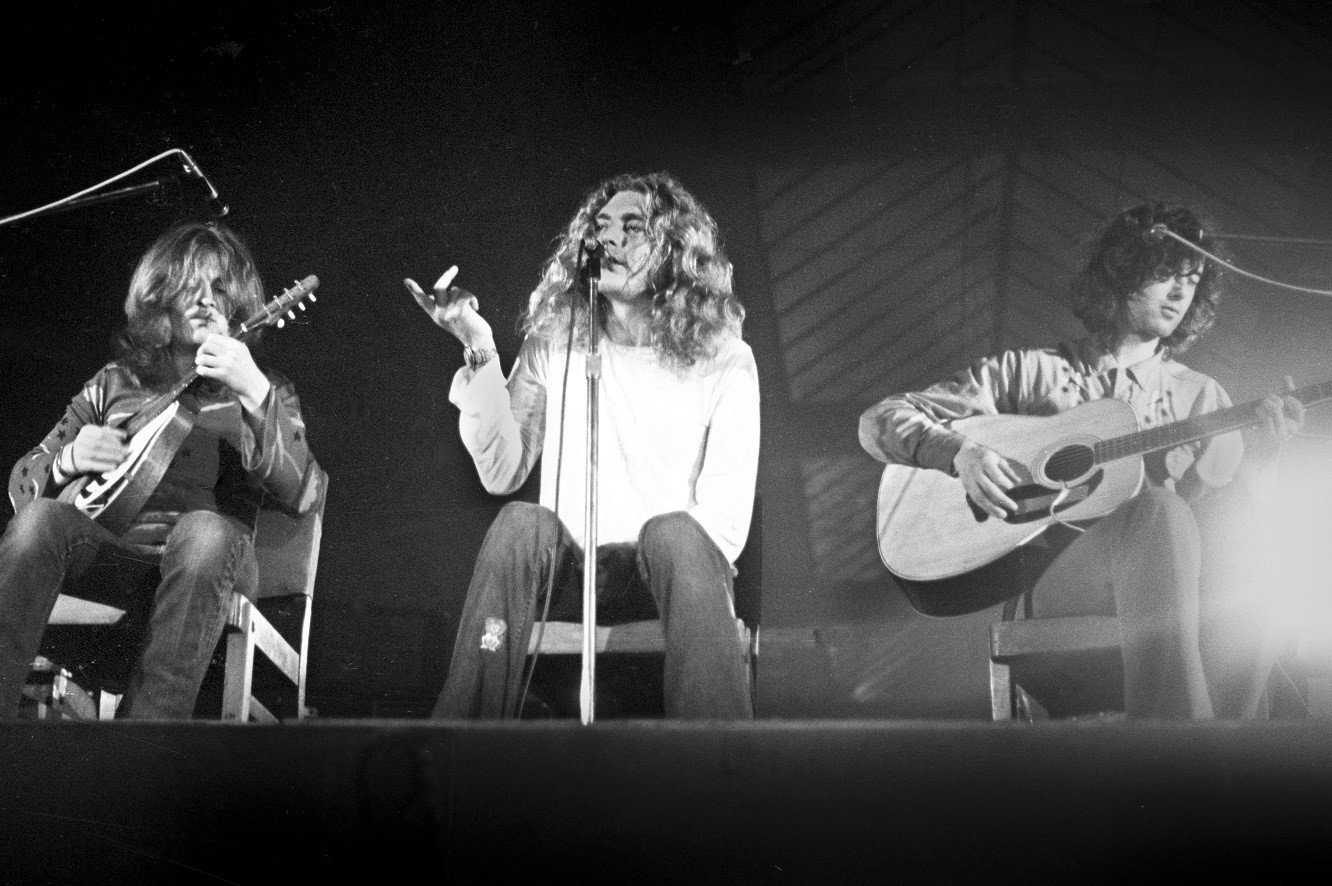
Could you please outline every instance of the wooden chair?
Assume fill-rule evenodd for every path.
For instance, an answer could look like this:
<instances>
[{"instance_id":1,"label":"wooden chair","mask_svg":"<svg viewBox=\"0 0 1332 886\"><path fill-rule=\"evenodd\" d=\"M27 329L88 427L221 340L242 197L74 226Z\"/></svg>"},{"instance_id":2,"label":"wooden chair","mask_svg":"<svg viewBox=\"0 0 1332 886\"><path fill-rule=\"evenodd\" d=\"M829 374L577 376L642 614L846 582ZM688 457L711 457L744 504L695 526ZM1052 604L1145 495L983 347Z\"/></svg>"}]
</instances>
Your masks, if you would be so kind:
<instances>
[{"instance_id":1,"label":"wooden chair","mask_svg":"<svg viewBox=\"0 0 1332 886\"><path fill-rule=\"evenodd\" d=\"M748 663L752 698L756 689L760 642L761 574L762 551L761 502L756 498L746 545L735 565L737 572L734 582L734 591L737 641L743 649ZM658 619L597 626L596 632L596 650L598 654L642 655L664 653L665 645L662 622ZM529 655L582 655L582 622L548 621L540 633L534 628L529 645Z\"/></svg>"},{"instance_id":2,"label":"wooden chair","mask_svg":"<svg viewBox=\"0 0 1332 886\"><path fill-rule=\"evenodd\" d=\"M316 463L309 472L302 498L311 505L305 513L296 517L280 509L260 508L255 529L255 549L259 575L257 604L233 592L228 609L224 632L225 652L221 720L277 722L278 717L253 695L256 652L261 653L295 690L294 718L302 718L311 714L306 705L306 678L312 602L329 478ZM38 715L75 718L94 713L99 720L112 718L120 696L98 689L92 702L83 701L90 694L70 680L71 674L39 656L29 683L29 695L38 702ZM125 610L61 593L47 625L52 626L111 626L125 618Z\"/></svg>"},{"instance_id":3,"label":"wooden chair","mask_svg":"<svg viewBox=\"0 0 1332 886\"><path fill-rule=\"evenodd\" d=\"M1006 607L1005 618L991 625L989 667L992 720L1039 719L1082 712L1122 709L1122 640L1117 616L1087 616L1041 619L1015 619ZM1016 610L1017 599L1026 599L1026 594L1010 602Z\"/></svg>"}]
</instances>

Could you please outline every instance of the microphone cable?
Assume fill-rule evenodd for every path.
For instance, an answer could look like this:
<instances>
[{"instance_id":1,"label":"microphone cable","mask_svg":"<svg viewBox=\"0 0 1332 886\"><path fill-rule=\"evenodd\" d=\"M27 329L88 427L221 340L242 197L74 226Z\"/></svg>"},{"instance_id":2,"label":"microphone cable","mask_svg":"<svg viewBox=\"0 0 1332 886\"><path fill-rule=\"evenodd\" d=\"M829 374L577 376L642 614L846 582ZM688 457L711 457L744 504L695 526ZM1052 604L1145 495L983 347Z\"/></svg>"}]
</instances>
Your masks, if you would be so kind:
<instances>
[{"instance_id":1,"label":"microphone cable","mask_svg":"<svg viewBox=\"0 0 1332 886\"><path fill-rule=\"evenodd\" d=\"M1149 232L1154 237L1168 236L1209 259L1236 273L1253 280L1289 290L1328 297L1332 297L1332 291L1293 284L1271 279L1243 269L1177 234L1162 222L1152 226Z\"/></svg>"},{"instance_id":2,"label":"microphone cable","mask_svg":"<svg viewBox=\"0 0 1332 886\"><path fill-rule=\"evenodd\" d=\"M558 436L554 488L554 514L562 526L559 515L559 501L561 484L567 391L576 320L577 297L570 298L570 310L564 367L561 386ZM558 565L555 560L558 549L558 544L551 546L549 556L550 561L541 616L536 625L536 641L534 650L529 658L521 688L516 717L521 720L527 696L541 650L541 646L548 618L555 577ZM578 268L583 256L583 245L580 237L579 253L575 263L574 287L577 287Z\"/></svg>"}]
</instances>

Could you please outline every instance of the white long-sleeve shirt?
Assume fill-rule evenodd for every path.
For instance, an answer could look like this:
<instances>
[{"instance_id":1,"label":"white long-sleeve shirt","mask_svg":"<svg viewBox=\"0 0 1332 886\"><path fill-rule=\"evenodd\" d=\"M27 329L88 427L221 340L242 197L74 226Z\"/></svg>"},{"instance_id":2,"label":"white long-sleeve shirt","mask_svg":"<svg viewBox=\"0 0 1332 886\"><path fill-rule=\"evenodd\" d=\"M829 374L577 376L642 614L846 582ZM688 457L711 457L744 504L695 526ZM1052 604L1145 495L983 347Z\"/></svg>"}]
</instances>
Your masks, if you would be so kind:
<instances>
[{"instance_id":1,"label":"white long-sleeve shirt","mask_svg":"<svg viewBox=\"0 0 1332 886\"><path fill-rule=\"evenodd\" d=\"M759 390L756 365L750 347L738 338L727 338L716 357L681 370L661 358L653 348L617 345L602 337L600 397L598 543L634 542L647 519L663 512L686 511L697 520L731 563L744 547L752 511L759 451ZM538 457L544 454L539 503L555 510L557 461L559 465L559 516L581 547L585 537L586 397L585 353L576 347L570 360L564 403L563 459L559 459L561 392L565 366L564 345L530 337L524 342L507 382L495 358L474 371L464 365L454 376L449 399L460 408L460 433L486 488L494 494L509 494L525 481Z\"/></svg>"}]
</instances>

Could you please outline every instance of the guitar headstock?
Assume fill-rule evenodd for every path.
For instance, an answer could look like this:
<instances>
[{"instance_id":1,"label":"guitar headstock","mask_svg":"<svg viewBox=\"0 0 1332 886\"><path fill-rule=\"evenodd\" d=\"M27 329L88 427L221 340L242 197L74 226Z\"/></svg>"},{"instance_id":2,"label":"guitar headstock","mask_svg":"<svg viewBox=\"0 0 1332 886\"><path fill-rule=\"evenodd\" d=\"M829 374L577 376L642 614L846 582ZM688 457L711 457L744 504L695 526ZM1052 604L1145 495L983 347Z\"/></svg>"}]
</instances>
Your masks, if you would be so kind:
<instances>
[{"instance_id":1,"label":"guitar headstock","mask_svg":"<svg viewBox=\"0 0 1332 886\"><path fill-rule=\"evenodd\" d=\"M305 300L316 301L314 290L319 286L319 279L314 275L310 275L302 280L296 282L282 293L268 302L261 311L240 325L238 335L243 336L256 329L275 324L279 328L285 325L286 319L294 319L296 307L303 311L306 309Z\"/></svg>"}]
</instances>

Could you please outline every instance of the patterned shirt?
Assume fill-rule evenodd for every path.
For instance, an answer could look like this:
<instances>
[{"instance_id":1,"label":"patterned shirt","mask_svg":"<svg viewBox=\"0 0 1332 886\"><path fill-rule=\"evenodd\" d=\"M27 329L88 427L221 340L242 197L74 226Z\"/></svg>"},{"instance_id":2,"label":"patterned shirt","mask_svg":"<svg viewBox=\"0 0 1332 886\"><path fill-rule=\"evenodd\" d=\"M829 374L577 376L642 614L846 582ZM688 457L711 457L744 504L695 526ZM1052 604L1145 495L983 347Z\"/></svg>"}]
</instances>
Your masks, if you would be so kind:
<instances>
[{"instance_id":1,"label":"patterned shirt","mask_svg":"<svg viewBox=\"0 0 1332 886\"><path fill-rule=\"evenodd\" d=\"M1053 415L1090 401L1112 397L1130 404L1142 428L1155 427L1231 406L1230 398L1216 381L1158 352L1147 359L1123 368L1088 337L1053 348L1012 351L978 361L949 381L938 383L920 392L892 395L863 413L858 431L863 449L880 461L953 472L953 459L966 438L949 428L954 420L984 414ZM1183 494L1198 490L1197 483L1214 488L1226 485L1234 476L1244 452L1241 434L1234 432L1144 456L1148 482L1175 487Z\"/></svg>"}]
</instances>

